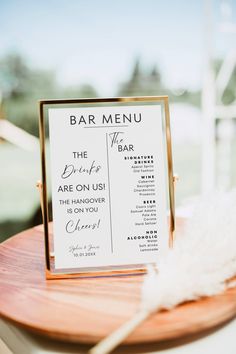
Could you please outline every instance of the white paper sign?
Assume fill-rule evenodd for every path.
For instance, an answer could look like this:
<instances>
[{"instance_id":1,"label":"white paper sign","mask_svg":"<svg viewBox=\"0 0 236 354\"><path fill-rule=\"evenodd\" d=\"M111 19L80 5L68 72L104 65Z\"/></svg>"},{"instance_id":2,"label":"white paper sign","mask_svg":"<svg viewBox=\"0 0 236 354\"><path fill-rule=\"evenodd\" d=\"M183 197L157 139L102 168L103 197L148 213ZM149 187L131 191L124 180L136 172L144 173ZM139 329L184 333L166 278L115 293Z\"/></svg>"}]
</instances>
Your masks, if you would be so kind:
<instances>
[{"instance_id":1,"label":"white paper sign","mask_svg":"<svg viewBox=\"0 0 236 354\"><path fill-rule=\"evenodd\" d=\"M161 109L159 105L144 105L142 106L115 106L109 107L55 108L49 109L49 129L53 214L55 269L66 269L108 266L144 264L155 262L161 252L168 248L168 235L164 155Z\"/></svg>"}]
</instances>

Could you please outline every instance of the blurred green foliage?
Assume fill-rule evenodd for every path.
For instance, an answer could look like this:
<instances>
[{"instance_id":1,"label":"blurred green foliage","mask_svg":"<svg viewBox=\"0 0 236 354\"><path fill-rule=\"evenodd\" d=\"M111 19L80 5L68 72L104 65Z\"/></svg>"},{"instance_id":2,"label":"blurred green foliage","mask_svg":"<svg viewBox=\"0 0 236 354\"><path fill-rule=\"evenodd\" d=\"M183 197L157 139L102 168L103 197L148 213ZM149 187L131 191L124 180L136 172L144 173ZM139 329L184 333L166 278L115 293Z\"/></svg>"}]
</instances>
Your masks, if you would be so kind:
<instances>
[{"instance_id":1,"label":"blurred green foliage","mask_svg":"<svg viewBox=\"0 0 236 354\"><path fill-rule=\"evenodd\" d=\"M147 96L152 95L156 96L161 95L168 95L170 102L182 102L191 104L200 107L200 91L192 92L185 89L179 89L174 91L167 88L163 82L162 77L160 71L156 65L146 70L142 67L139 59L137 59L134 64L133 70L129 79L125 82L121 84L117 92L117 96L137 96L142 95Z\"/></svg>"},{"instance_id":2,"label":"blurred green foliage","mask_svg":"<svg viewBox=\"0 0 236 354\"><path fill-rule=\"evenodd\" d=\"M97 97L97 92L91 85L85 84L75 87L70 87L62 88L57 82L55 73L52 71L36 69L31 68L30 66L24 58L18 54L10 54L0 59L0 92L2 96L4 104L4 111L6 118L10 121L33 135L38 136L38 110L37 101L41 99L66 98L71 97Z\"/></svg>"},{"instance_id":3,"label":"blurred green foliage","mask_svg":"<svg viewBox=\"0 0 236 354\"><path fill-rule=\"evenodd\" d=\"M32 68L24 57L16 53L11 53L0 59L0 92L3 98L5 115L8 120L32 134L38 137L38 112L37 101L41 99L66 98L74 98L97 97L98 94L95 88L89 84L84 84L68 87L61 87L57 81L55 72L46 70ZM139 60L136 60L130 78L120 86L116 93L117 96L154 95L168 95L171 102L187 102L195 105L200 106L200 92L191 92L185 89L181 89L174 92L167 88L163 83L160 72L156 66L146 71L142 68Z\"/></svg>"}]
</instances>

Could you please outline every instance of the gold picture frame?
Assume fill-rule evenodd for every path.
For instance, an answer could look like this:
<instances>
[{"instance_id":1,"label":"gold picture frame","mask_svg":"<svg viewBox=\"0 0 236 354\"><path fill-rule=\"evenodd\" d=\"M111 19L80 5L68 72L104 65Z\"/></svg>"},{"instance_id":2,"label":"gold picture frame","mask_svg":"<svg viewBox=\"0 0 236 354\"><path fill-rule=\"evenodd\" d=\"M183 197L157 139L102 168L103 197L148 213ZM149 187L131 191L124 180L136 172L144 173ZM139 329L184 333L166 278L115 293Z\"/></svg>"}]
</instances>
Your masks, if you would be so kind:
<instances>
[{"instance_id":1,"label":"gold picture frame","mask_svg":"<svg viewBox=\"0 0 236 354\"><path fill-rule=\"evenodd\" d=\"M70 272L56 273L53 268L54 251L51 246L52 242L49 230L49 213L48 204L47 181L46 154L45 111L49 106L78 105L82 105L84 104L94 106L97 104L112 104L116 105L123 104L139 104L143 103L150 104L160 103L163 107L165 131L166 152L167 156L168 187L170 216L169 221L169 247L173 247L175 226L175 190L174 186L175 178L173 174L172 146L171 139L170 122L169 103L168 96L141 96L137 97L125 97L103 98L72 99L42 100L39 101L39 123L40 141L41 169L42 179L37 185L40 190L41 205L44 229L44 233L46 276L47 279L69 278L87 276L102 276L139 273L145 273L147 268L143 265L133 268L125 267L123 268L119 267L111 269L108 267L101 267L101 269L96 269L88 270L88 272Z\"/></svg>"}]
</instances>

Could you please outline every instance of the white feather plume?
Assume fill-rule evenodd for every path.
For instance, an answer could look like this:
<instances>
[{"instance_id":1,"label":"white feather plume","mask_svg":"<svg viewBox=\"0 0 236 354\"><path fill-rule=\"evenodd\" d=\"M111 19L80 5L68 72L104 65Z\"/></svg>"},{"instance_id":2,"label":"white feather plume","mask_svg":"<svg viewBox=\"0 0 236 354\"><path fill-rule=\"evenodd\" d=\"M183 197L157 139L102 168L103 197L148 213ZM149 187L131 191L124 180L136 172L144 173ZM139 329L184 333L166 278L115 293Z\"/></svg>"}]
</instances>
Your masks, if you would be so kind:
<instances>
[{"instance_id":1,"label":"white feather plume","mask_svg":"<svg viewBox=\"0 0 236 354\"><path fill-rule=\"evenodd\" d=\"M202 201L197 206L191 219L186 223L185 228L176 238L173 249L168 250L161 258L155 268L150 266L144 280L140 307L140 311L129 321L89 351L89 354L105 354L109 353L144 320L152 313L164 309L170 309L185 301L196 300L202 297L212 296L223 292L226 288L236 286L236 281L227 282L236 275L236 191L228 193L217 193L212 197ZM158 269L157 273L154 269Z\"/></svg>"},{"instance_id":2,"label":"white feather plume","mask_svg":"<svg viewBox=\"0 0 236 354\"><path fill-rule=\"evenodd\" d=\"M199 203L194 212L193 216L187 223L184 232L176 237L174 248L168 251L160 260L157 265L158 273L153 270L149 271L144 281L142 292L142 307L150 312L160 309L170 309L184 301L195 300L201 297L210 296L217 294L224 291L226 287L226 281L236 275L236 191L229 193L218 193L213 197Z\"/></svg>"}]
</instances>

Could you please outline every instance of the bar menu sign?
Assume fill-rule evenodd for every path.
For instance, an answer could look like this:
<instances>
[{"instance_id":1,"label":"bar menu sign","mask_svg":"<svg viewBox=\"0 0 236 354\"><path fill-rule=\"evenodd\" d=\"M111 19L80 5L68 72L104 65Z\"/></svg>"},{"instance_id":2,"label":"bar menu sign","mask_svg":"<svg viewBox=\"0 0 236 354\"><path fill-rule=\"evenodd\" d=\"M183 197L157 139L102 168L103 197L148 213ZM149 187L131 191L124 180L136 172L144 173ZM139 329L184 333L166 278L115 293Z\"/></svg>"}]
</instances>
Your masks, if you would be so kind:
<instances>
[{"instance_id":1,"label":"bar menu sign","mask_svg":"<svg viewBox=\"0 0 236 354\"><path fill-rule=\"evenodd\" d=\"M50 151L50 163L52 192L55 269L77 269L82 268L144 264L156 262L160 253L165 251L168 246L168 227L167 223L165 155L163 137L161 105L137 105L101 106L60 108L48 108Z\"/></svg>"}]
</instances>

